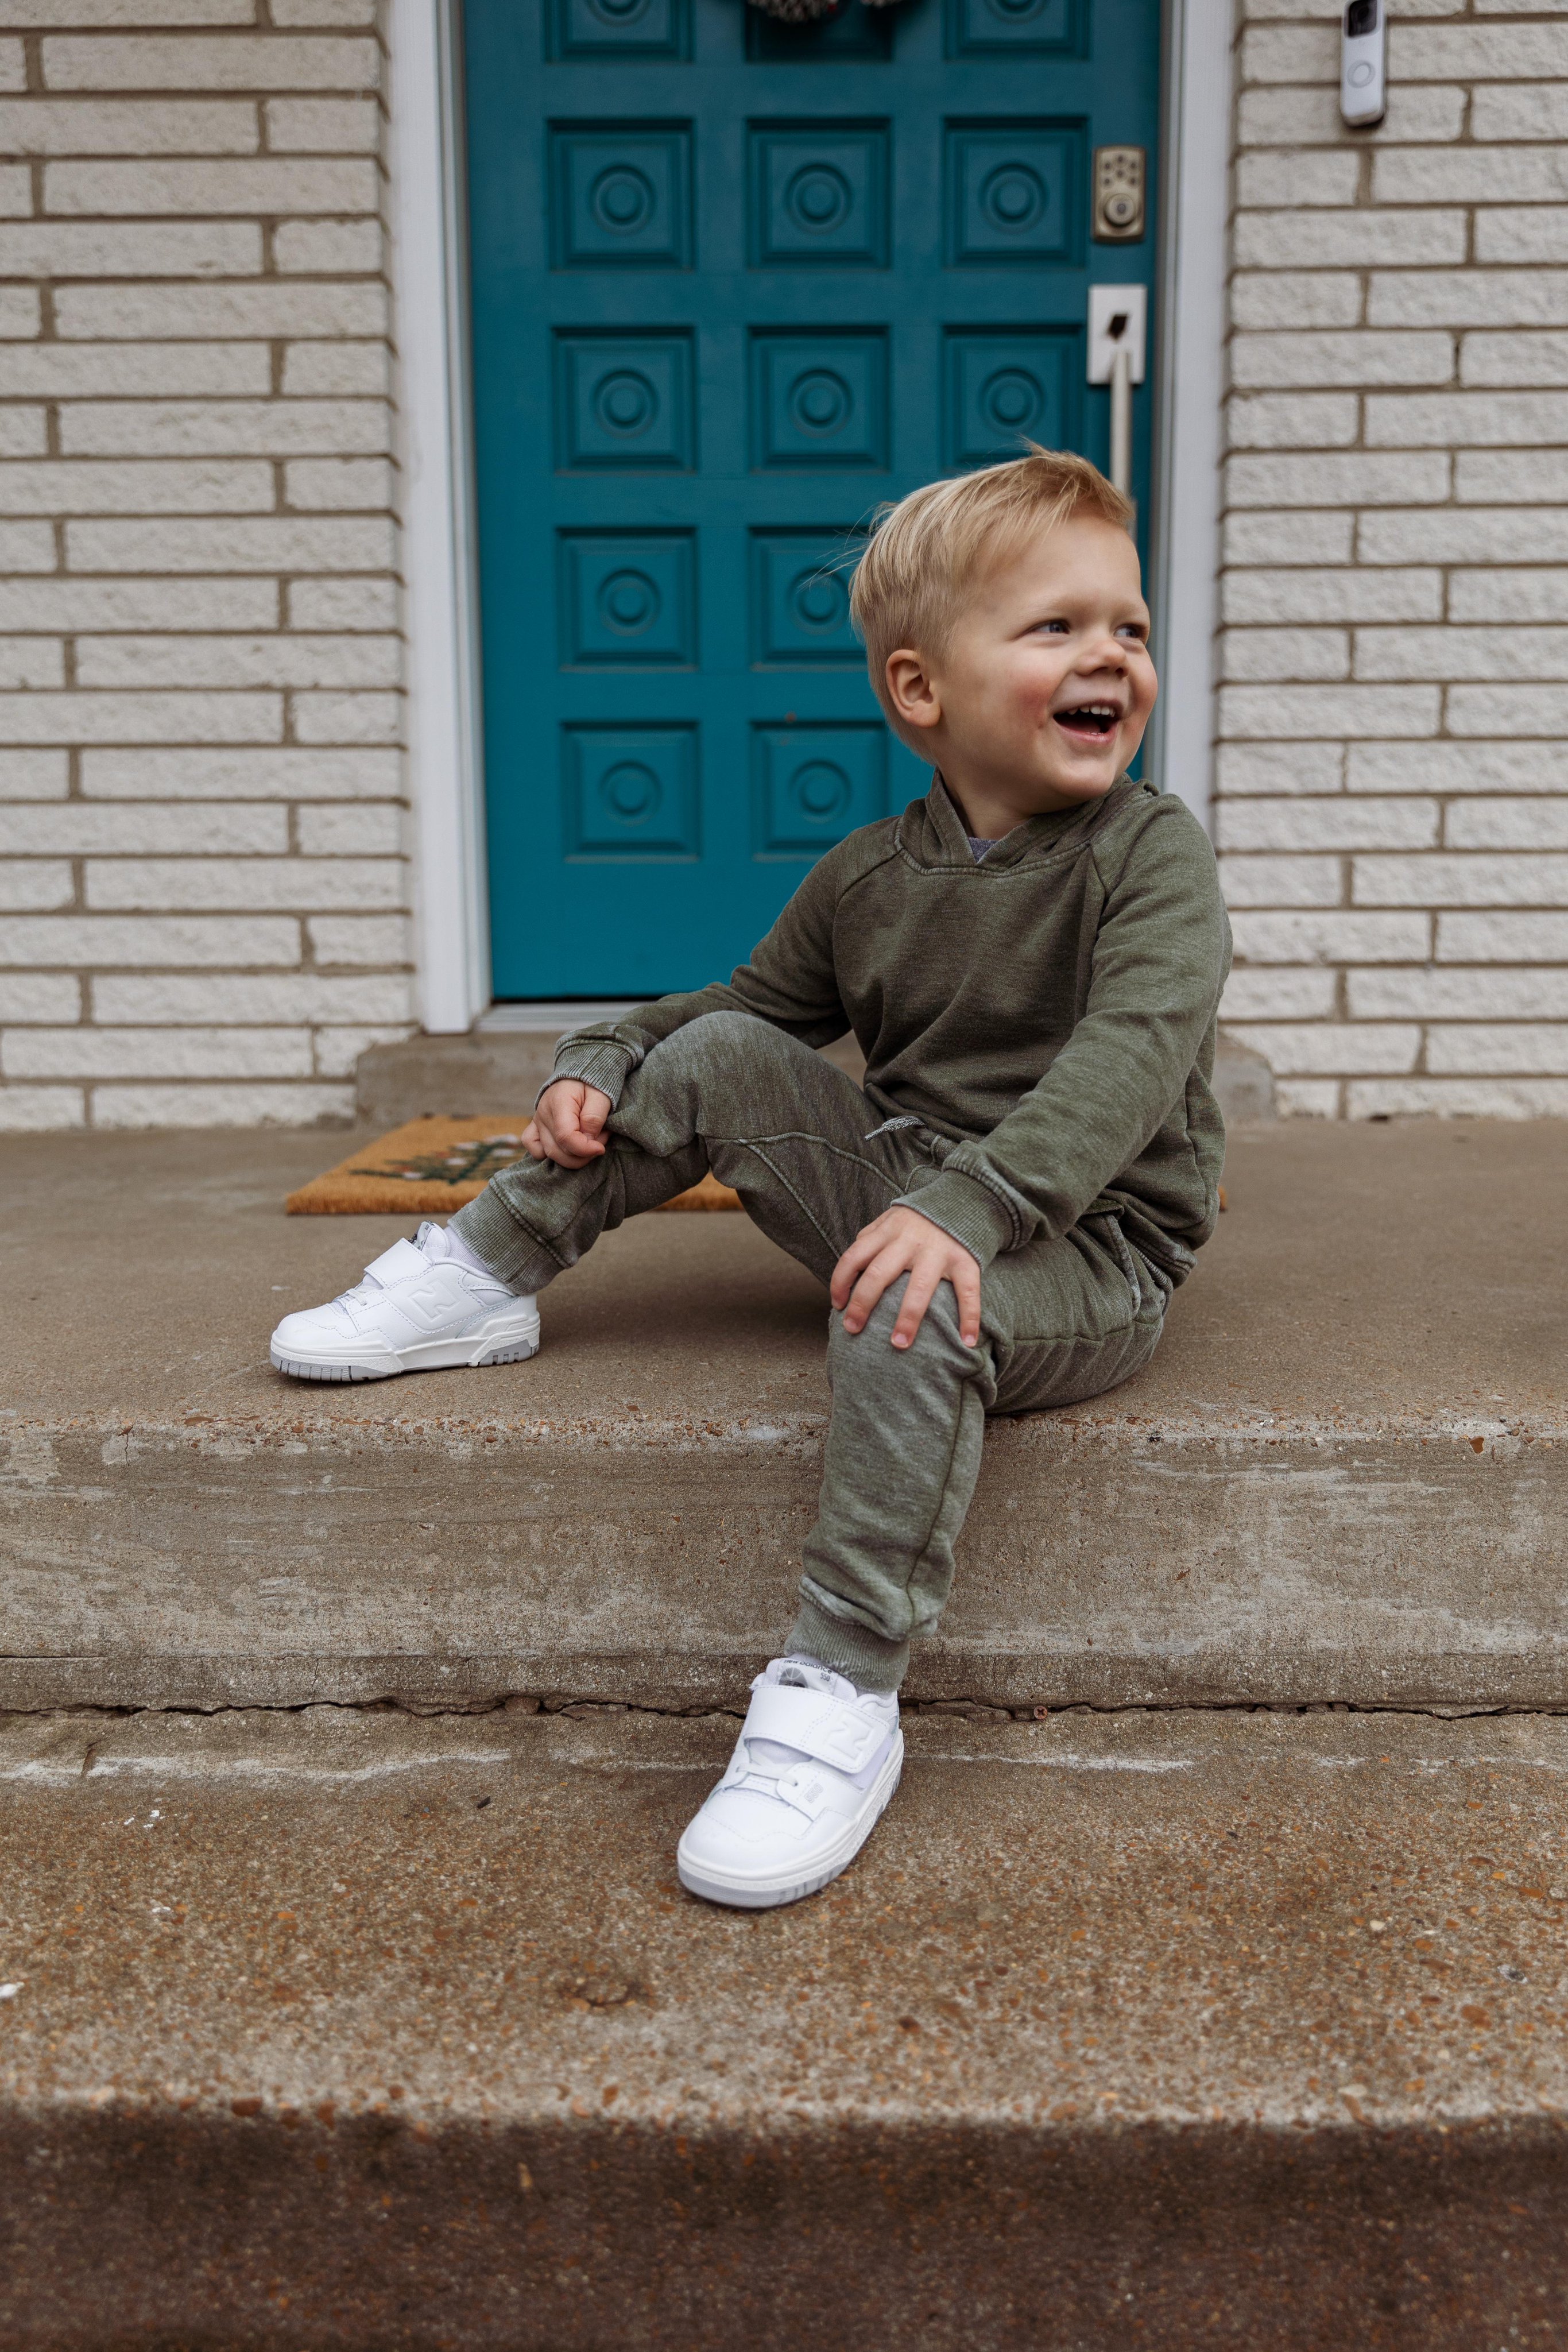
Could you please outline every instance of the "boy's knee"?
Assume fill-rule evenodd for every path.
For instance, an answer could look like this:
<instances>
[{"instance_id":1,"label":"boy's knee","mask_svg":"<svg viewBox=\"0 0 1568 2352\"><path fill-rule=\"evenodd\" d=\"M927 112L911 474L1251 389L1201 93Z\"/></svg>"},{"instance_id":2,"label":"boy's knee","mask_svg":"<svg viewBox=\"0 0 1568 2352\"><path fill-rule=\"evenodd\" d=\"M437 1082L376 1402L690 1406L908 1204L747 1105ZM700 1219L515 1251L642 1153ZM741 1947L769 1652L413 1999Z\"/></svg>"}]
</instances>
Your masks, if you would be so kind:
<instances>
[{"instance_id":1,"label":"boy's knee","mask_svg":"<svg viewBox=\"0 0 1568 2352\"><path fill-rule=\"evenodd\" d=\"M891 1339L909 1279L905 1275L888 1286L858 1334L848 1332L841 1311L831 1313L830 1327L830 1375L835 1390L843 1382L873 1386L933 1373L962 1381L983 1378L987 1360L984 1349L970 1349L960 1337L957 1300L950 1284L940 1284L908 1348L894 1349Z\"/></svg>"}]
</instances>

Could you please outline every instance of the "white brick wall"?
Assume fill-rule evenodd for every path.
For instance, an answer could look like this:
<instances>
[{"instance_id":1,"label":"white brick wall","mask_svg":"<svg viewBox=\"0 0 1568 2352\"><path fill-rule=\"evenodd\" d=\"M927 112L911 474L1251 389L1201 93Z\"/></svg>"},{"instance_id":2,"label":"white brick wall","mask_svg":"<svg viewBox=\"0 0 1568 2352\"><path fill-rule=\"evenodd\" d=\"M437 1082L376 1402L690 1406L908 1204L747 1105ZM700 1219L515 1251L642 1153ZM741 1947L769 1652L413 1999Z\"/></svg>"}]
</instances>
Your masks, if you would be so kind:
<instances>
[{"instance_id":1,"label":"white brick wall","mask_svg":"<svg viewBox=\"0 0 1568 2352\"><path fill-rule=\"evenodd\" d=\"M1239 951L1225 1009L1229 1034L1268 1056L1289 1111L1363 1118L1405 1112L1568 1116L1568 16L1500 1L1392 0L1389 116L1375 133L1348 133L1338 119L1335 0L1241 0L1217 830Z\"/></svg>"},{"instance_id":2,"label":"white brick wall","mask_svg":"<svg viewBox=\"0 0 1568 2352\"><path fill-rule=\"evenodd\" d=\"M355 1057L368 1044L407 1034L411 1011L400 719L381 36L368 0L0 0L0 1128L296 1121L346 1113Z\"/></svg>"}]
</instances>

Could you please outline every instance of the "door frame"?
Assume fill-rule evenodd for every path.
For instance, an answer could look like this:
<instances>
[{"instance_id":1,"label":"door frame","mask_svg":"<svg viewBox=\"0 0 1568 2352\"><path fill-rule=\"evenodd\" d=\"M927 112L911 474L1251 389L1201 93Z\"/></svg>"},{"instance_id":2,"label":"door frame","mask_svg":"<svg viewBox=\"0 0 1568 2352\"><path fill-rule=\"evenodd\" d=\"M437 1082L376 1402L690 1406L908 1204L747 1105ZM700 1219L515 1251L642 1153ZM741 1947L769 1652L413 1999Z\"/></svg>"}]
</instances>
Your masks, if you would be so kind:
<instances>
[{"instance_id":1,"label":"door frame","mask_svg":"<svg viewBox=\"0 0 1568 2352\"><path fill-rule=\"evenodd\" d=\"M390 25L392 223L402 488L402 563L418 1012L427 1034L464 1033L491 1003L478 664L476 495L469 419L466 236L455 0L392 0ZM1207 821L1214 729L1214 643L1217 617L1233 0L1164 0L1162 32L1162 236L1158 266L1152 568L1162 693L1150 739L1151 772Z\"/></svg>"}]
</instances>

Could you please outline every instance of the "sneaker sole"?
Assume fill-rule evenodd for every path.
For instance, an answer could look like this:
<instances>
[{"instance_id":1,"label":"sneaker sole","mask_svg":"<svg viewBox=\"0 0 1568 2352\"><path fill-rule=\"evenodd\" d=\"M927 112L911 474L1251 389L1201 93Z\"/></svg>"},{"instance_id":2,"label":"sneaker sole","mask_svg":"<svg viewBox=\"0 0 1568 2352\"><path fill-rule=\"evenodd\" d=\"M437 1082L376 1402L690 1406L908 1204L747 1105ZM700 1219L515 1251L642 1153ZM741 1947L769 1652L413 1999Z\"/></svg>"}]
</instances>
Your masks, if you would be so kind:
<instances>
[{"instance_id":1,"label":"sneaker sole","mask_svg":"<svg viewBox=\"0 0 1568 2352\"><path fill-rule=\"evenodd\" d=\"M844 1872L869 1839L900 1784L904 1758L902 1735L881 1780L875 1785L864 1812L852 1823L825 1860L820 1860L807 1877L745 1879L689 1864L683 1851L677 1848L677 1875L685 1890L709 1902L731 1907L761 1908L783 1906L820 1892Z\"/></svg>"},{"instance_id":2,"label":"sneaker sole","mask_svg":"<svg viewBox=\"0 0 1568 2352\"><path fill-rule=\"evenodd\" d=\"M540 1350L537 1323L533 1336L489 1338L481 1333L455 1342L434 1343L356 1362L340 1359L316 1360L269 1349L270 1361L277 1371L298 1380L335 1384L384 1379L413 1371L482 1367L528 1360Z\"/></svg>"}]
</instances>

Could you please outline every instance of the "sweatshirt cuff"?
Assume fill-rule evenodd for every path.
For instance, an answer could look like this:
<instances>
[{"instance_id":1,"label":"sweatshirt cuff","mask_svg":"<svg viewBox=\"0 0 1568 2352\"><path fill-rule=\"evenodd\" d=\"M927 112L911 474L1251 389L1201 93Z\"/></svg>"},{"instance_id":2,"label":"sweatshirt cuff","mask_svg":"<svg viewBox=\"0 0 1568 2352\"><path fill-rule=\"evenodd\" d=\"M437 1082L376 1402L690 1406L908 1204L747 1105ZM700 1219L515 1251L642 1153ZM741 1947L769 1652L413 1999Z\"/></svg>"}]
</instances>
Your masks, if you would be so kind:
<instances>
[{"instance_id":1,"label":"sweatshirt cuff","mask_svg":"<svg viewBox=\"0 0 1568 2352\"><path fill-rule=\"evenodd\" d=\"M638 1057L634 1048L603 1038L577 1039L567 1039L558 1047L550 1077L539 1090L540 1096L551 1085L563 1078L578 1080L605 1093L613 1106L618 1103L628 1075Z\"/></svg>"},{"instance_id":2,"label":"sweatshirt cuff","mask_svg":"<svg viewBox=\"0 0 1568 2352\"><path fill-rule=\"evenodd\" d=\"M950 1167L937 1171L928 1181L902 1196L890 1205L911 1208L948 1233L975 1256L982 1269L1016 1241L1014 1221L1006 1205L979 1181Z\"/></svg>"}]
</instances>

